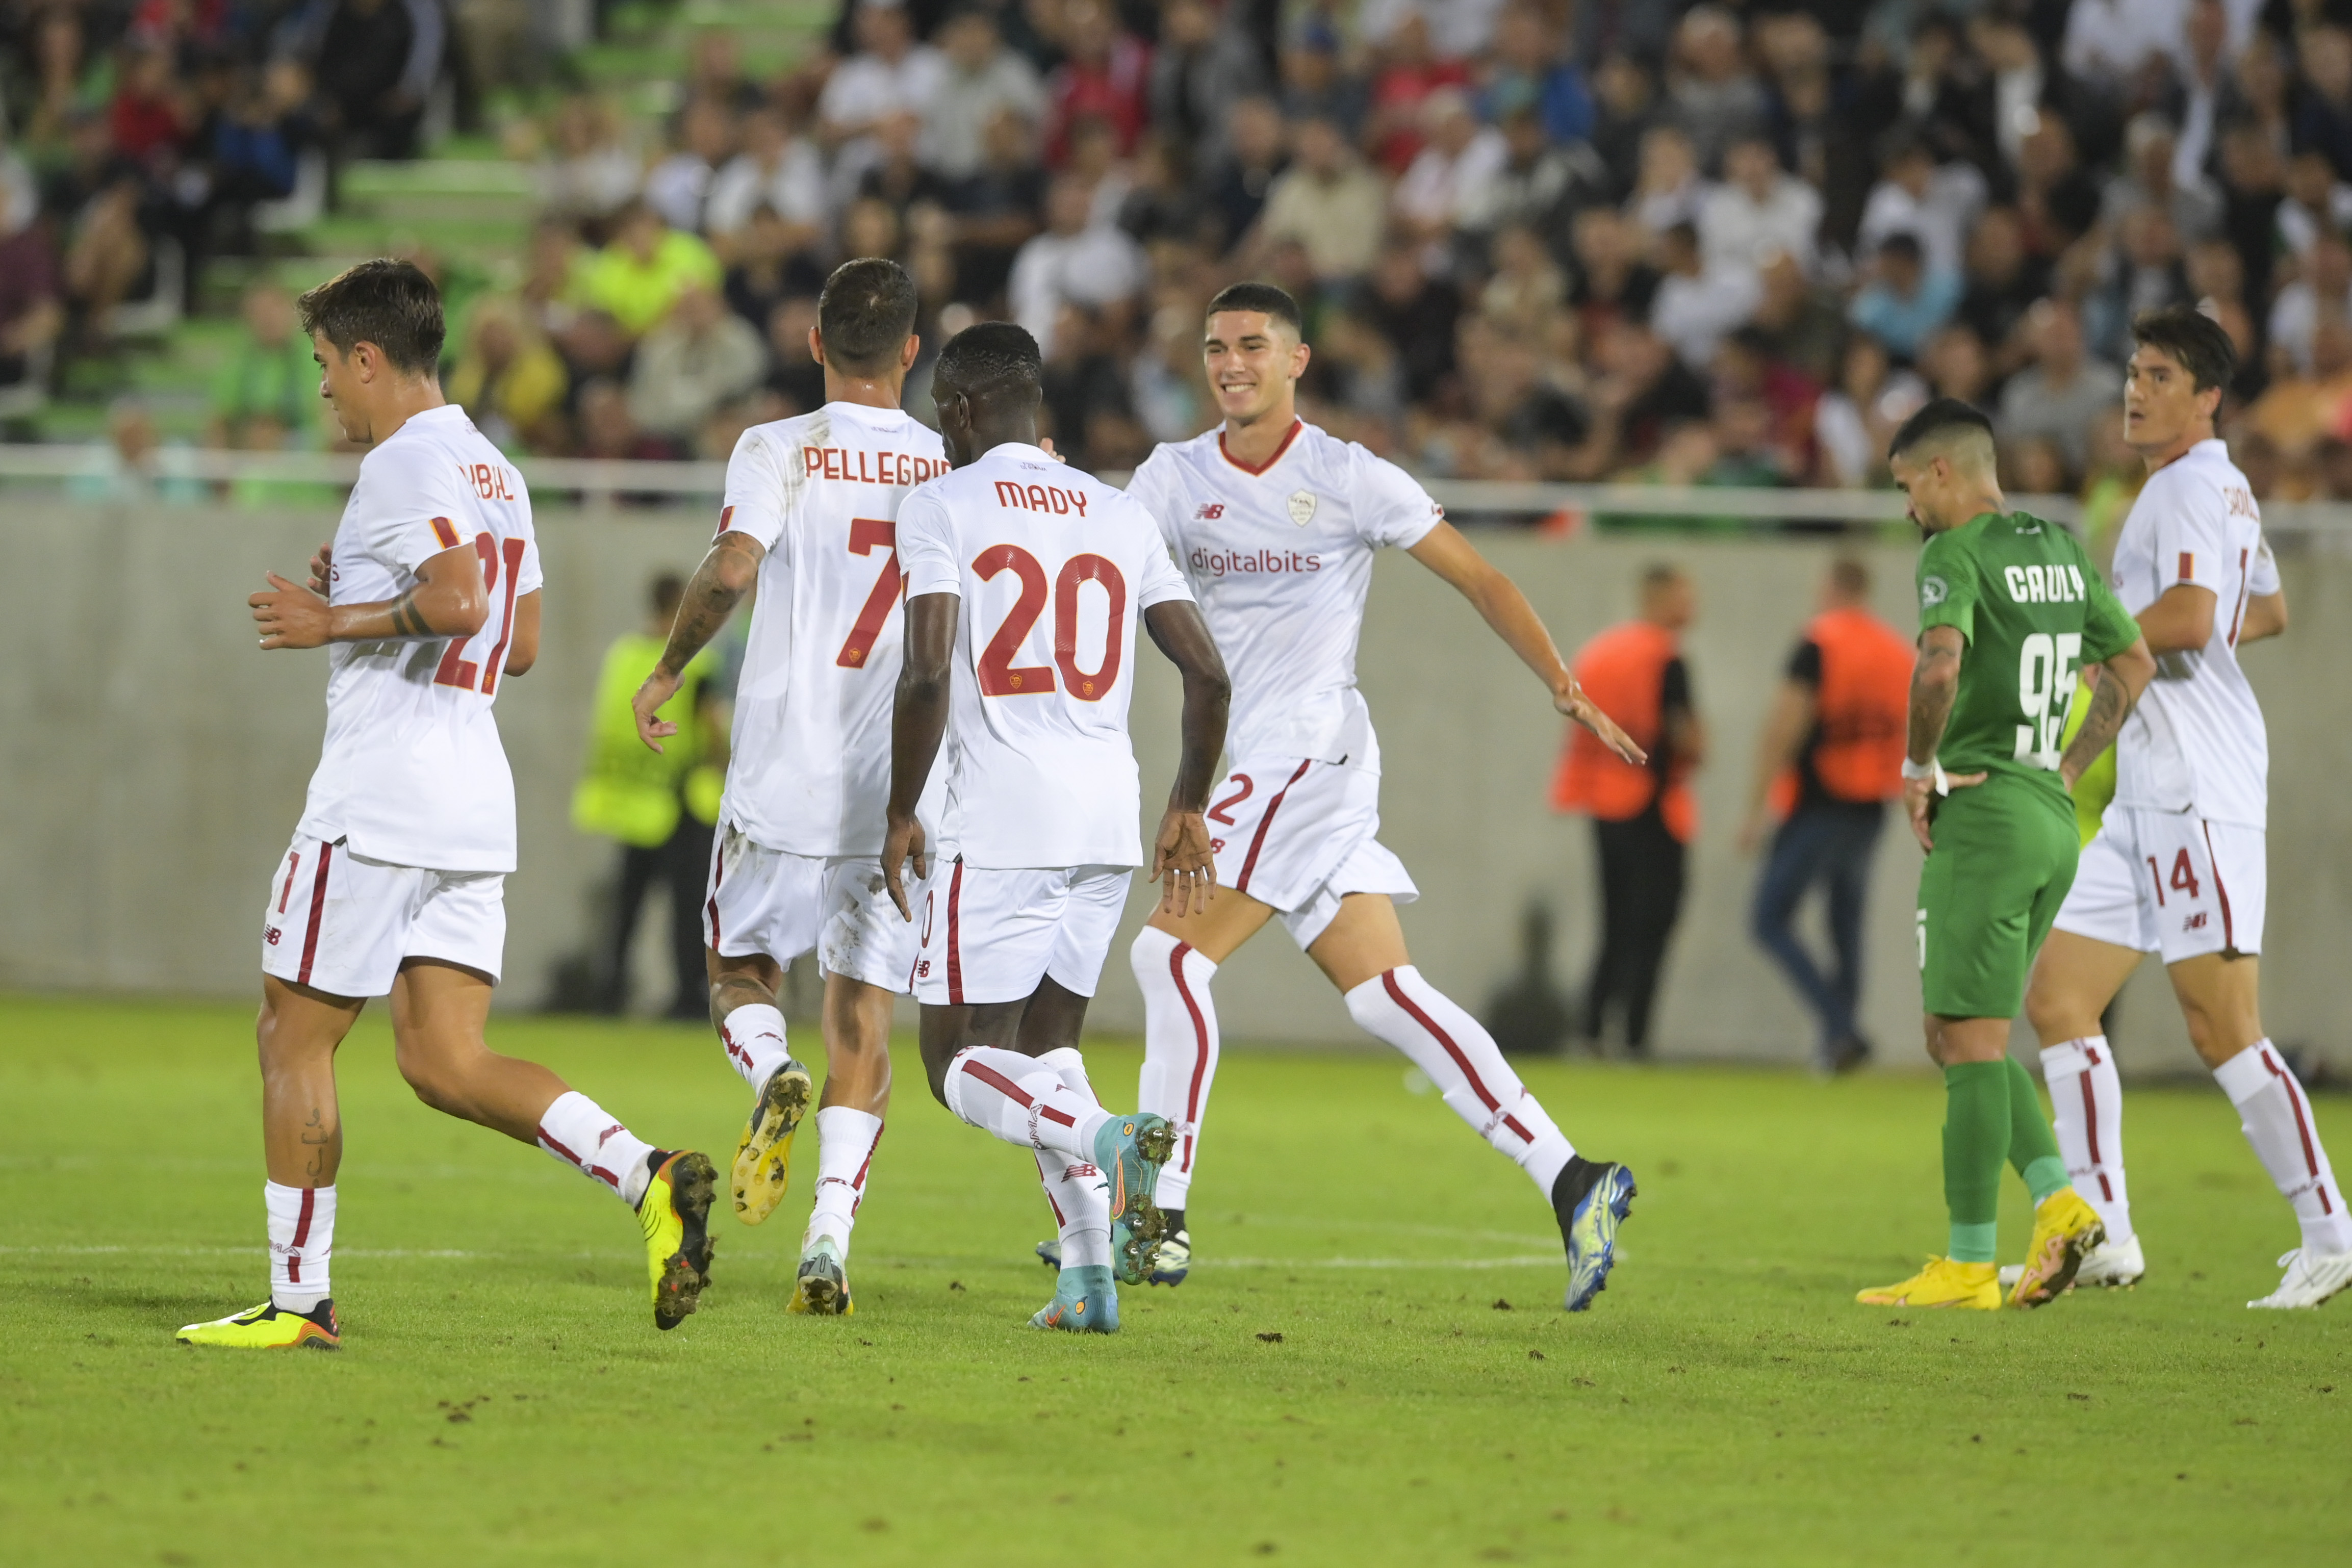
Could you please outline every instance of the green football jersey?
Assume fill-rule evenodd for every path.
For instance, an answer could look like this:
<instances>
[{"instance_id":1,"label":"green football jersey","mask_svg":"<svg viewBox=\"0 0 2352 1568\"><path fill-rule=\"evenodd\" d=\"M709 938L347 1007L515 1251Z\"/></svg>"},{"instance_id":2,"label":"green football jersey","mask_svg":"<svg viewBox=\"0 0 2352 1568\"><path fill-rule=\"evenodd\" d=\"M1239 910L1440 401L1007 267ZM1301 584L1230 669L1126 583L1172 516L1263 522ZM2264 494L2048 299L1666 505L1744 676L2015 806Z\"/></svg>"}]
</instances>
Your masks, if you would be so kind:
<instances>
[{"instance_id":1,"label":"green football jersey","mask_svg":"<svg viewBox=\"0 0 2352 1568\"><path fill-rule=\"evenodd\" d=\"M2046 789L2062 802L2065 798L2058 771L2065 720L2082 664L2101 662L2128 648L2139 636L2137 624L2072 533L2023 513L1988 513L1927 540L1917 570L1921 628L1951 625L1967 640L1958 691L1937 756L1946 771L2017 777Z\"/></svg>"}]
</instances>

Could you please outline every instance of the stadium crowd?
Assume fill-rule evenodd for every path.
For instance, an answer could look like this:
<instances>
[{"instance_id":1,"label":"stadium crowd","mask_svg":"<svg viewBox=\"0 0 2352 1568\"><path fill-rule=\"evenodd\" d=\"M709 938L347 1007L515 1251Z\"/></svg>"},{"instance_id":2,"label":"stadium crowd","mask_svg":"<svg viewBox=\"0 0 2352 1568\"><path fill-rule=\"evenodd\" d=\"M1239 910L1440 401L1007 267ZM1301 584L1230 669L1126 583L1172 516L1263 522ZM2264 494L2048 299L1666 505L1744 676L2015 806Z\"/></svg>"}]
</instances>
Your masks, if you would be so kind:
<instances>
[{"instance_id":1,"label":"stadium crowd","mask_svg":"<svg viewBox=\"0 0 2352 1568\"><path fill-rule=\"evenodd\" d=\"M479 296L452 332L448 388L510 450L615 457L724 456L745 424L813 407L823 383L803 348L827 268L851 255L896 256L920 281L928 345L973 319L1017 319L1047 347L1052 433L1075 461L1114 470L1213 423L1196 346L1202 303L1236 277L1278 280L1308 308L1307 416L1428 476L1771 485L1884 485L1887 434L1930 394L1958 396L1995 416L2012 488L2084 493L2097 521L2115 521L2138 479L2116 415L2132 315L2181 300L2213 312L2242 353L2228 424L2234 455L2266 497L2352 498L2352 7L2336 0L850 0L826 47L771 80L751 78L727 31L697 34L672 114L638 122L582 91L507 136L534 168L540 207L515 287ZM191 261L239 243L253 204L289 191L299 148L410 156L429 84L506 37L462 5L453 31L431 0L317 0L276 13L209 0L9 0L5 30L9 147L0 154L0 382L35 372L52 345L102 337L110 308L152 287L159 241ZM909 406L929 414L920 366Z\"/></svg>"}]
</instances>

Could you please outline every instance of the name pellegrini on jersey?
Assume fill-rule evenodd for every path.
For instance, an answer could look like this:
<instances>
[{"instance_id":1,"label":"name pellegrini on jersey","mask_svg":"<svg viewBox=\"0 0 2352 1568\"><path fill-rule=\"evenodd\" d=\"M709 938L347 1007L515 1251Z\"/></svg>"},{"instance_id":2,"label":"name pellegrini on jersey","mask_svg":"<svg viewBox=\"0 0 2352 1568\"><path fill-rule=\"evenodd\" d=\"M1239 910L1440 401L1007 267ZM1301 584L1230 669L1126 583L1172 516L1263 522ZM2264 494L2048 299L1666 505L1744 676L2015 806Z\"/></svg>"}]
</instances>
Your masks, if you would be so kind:
<instances>
[{"instance_id":1,"label":"name pellegrini on jersey","mask_svg":"<svg viewBox=\"0 0 2352 1568\"><path fill-rule=\"evenodd\" d=\"M2007 588L2012 602L2078 602L2087 599L2086 588L2079 569L2069 565L2052 564L2044 565L2011 565L2002 569Z\"/></svg>"},{"instance_id":2,"label":"name pellegrini on jersey","mask_svg":"<svg viewBox=\"0 0 2352 1568\"><path fill-rule=\"evenodd\" d=\"M948 471L947 460L901 452L824 446L803 447L803 456L809 476L846 482L908 487Z\"/></svg>"}]
</instances>

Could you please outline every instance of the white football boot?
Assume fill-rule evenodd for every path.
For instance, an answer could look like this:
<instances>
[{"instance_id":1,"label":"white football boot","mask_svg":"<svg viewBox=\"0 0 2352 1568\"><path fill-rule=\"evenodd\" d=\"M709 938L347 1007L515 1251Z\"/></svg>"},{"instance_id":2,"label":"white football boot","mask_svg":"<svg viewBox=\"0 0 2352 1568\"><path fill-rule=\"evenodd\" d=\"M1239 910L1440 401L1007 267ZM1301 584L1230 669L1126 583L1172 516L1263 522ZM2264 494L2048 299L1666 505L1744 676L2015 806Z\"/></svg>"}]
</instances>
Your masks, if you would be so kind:
<instances>
[{"instance_id":1,"label":"white football boot","mask_svg":"<svg viewBox=\"0 0 2352 1568\"><path fill-rule=\"evenodd\" d=\"M2141 1245L2136 1236L2121 1243L2105 1243L2090 1250L2084 1257L2073 1282L2075 1288L2128 1288L2137 1284L2147 1271ZM2004 1291L2013 1287L2022 1271L2021 1265L2007 1265L2000 1272L2000 1281Z\"/></svg>"},{"instance_id":2,"label":"white football boot","mask_svg":"<svg viewBox=\"0 0 2352 1568\"><path fill-rule=\"evenodd\" d=\"M2315 1309L2331 1297L2352 1286L2352 1252L2315 1257L2302 1248L2284 1253L2278 1261L2286 1270L2278 1289L2270 1295L2246 1303L2251 1309Z\"/></svg>"}]
</instances>

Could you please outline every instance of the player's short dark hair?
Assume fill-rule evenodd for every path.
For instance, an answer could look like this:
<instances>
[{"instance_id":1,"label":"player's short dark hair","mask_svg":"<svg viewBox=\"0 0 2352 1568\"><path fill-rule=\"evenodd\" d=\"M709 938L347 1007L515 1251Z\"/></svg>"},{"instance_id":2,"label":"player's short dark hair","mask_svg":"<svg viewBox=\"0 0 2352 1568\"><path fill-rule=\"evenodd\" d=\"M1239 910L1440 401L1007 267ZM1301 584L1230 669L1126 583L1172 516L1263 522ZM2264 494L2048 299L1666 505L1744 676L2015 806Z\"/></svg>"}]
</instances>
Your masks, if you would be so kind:
<instances>
[{"instance_id":1,"label":"player's short dark hair","mask_svg":"<svg viewBox=\"0 0 2352 1568\"><path fill-rule=\"evenodd\" d=\"M972 325L949 340L941 351L933 374L967 392L994 392L1001 387L1039 389L1042 382L1042 354L1036 340L1028 330L1013 322L993 321Z\"/></svg>"},{"instance_id":2,"label":"player's short dark hair","mask_svg":"<svg viewBox=\"0 0 2352 1568\"><path fill-rule=\"evenodd\" d=\"M1916 264L1924 262L1924 250L1918 236L1910 231L1906 230L1888 235L1878 248L1881 257L1898 258Z\"/></svg>"},{"instance_id":3,"label":"player's short dark hair","mask_svg":"<svg viewBox=\"0 0 2352 1568\"><path fill-rule=\"evenodd\" d=\"M1658 560L1651 563L1644 568L1640 577L1640 591L1645 596L1685 581L1685 574L1681 567L1669 561Z\"/></svg>"},{"instance_id":4,"label":"player's short dark hair","mask_svg":"<svg viewBox=\"0 0 2352 1568\"><path fill-rule=\"evenodd\" d=\"M1222 312L1235 311L1261 313L1286 324L1296 335L1303 333L1303 316L1294 298L1286 290L1275 285L1260 282L1244 282L1231 285L1219 292L1210 302L1204 313L1204 319Z\"/></svg>"},{"instance_id":5,"label":"player's short dark hair","mask_svg":"<svg viewBox=\"0 0 2352 1568\"><path fill-rule=\"evenodd\" d=\"M1938 397L1930 401L1908 418L1891 440L1888 454L1890 461L1920 445L1968 431L1980 432L1989 449L1994 435L1990 419L1980 410L1957 398Z\"/></svg>"},{"instance_id":6,"label":"player's short dark hair","mask_svg":"<svg viewBox=\"0 0 2352 1568\"><path fill-rule=\"evenodd\" d=\"M2235 345L2225 329L2217 321L2191 306L2175 305L2144 312L2131 323L2131 331L2137 344L2159 348L2173 358L2190 373L2196 392L2228 387L2235 378L2237 360Z\"/></svg>"},{"instance_id":7,"label":"player's short dark hair","mask_svg":"<svg viewBox=\"0 0 2352 1568\"><path fill-rule=\"evenodd\" d=\"M650 606L656 614L673 616L683 599L686 584L686 579L677 571L667 570L657 574L649 584Z\"/></svg>"},{"instance_id":8,"label":"player's short dark hair","mask_svg":"<svg viewBox=\"0 0 2352 1568\"><path fill-rule=\"evenodd\" d=\"M1858 556L1843 555L1833 559L1830 572L1831 581L1839 592L1856 600L1867 597L1871 585L1871 573L1867 563Z\"/></svg>"},{"instance_id":9,"label":"player's short dark hair","mask_svg":"<svg viewBox=\"0 0 2352 1568\"><path fill-rule=\"evenodd\" d=\"M916 283L901 264L885 257L862 257L841 264L827 279L818 300L819 327L827 358L847 372L871 372L885 370L896 361L917 319L919 302Z\"/></svg>"},{"instance_id":10,"label":"player's short dark hair","mask_svg":"<svg viewBox=\"0 0 2352 1568\"><path fill-rule=\"evenodd\" d=\"M436 373L446 333L442 301L433 280L409 260L383 258L361 262L299 297L296 304L304 333L322 336L346 357L360 341L374 343L394 368L415 376Z\"/></svg>"}]
</instances>

